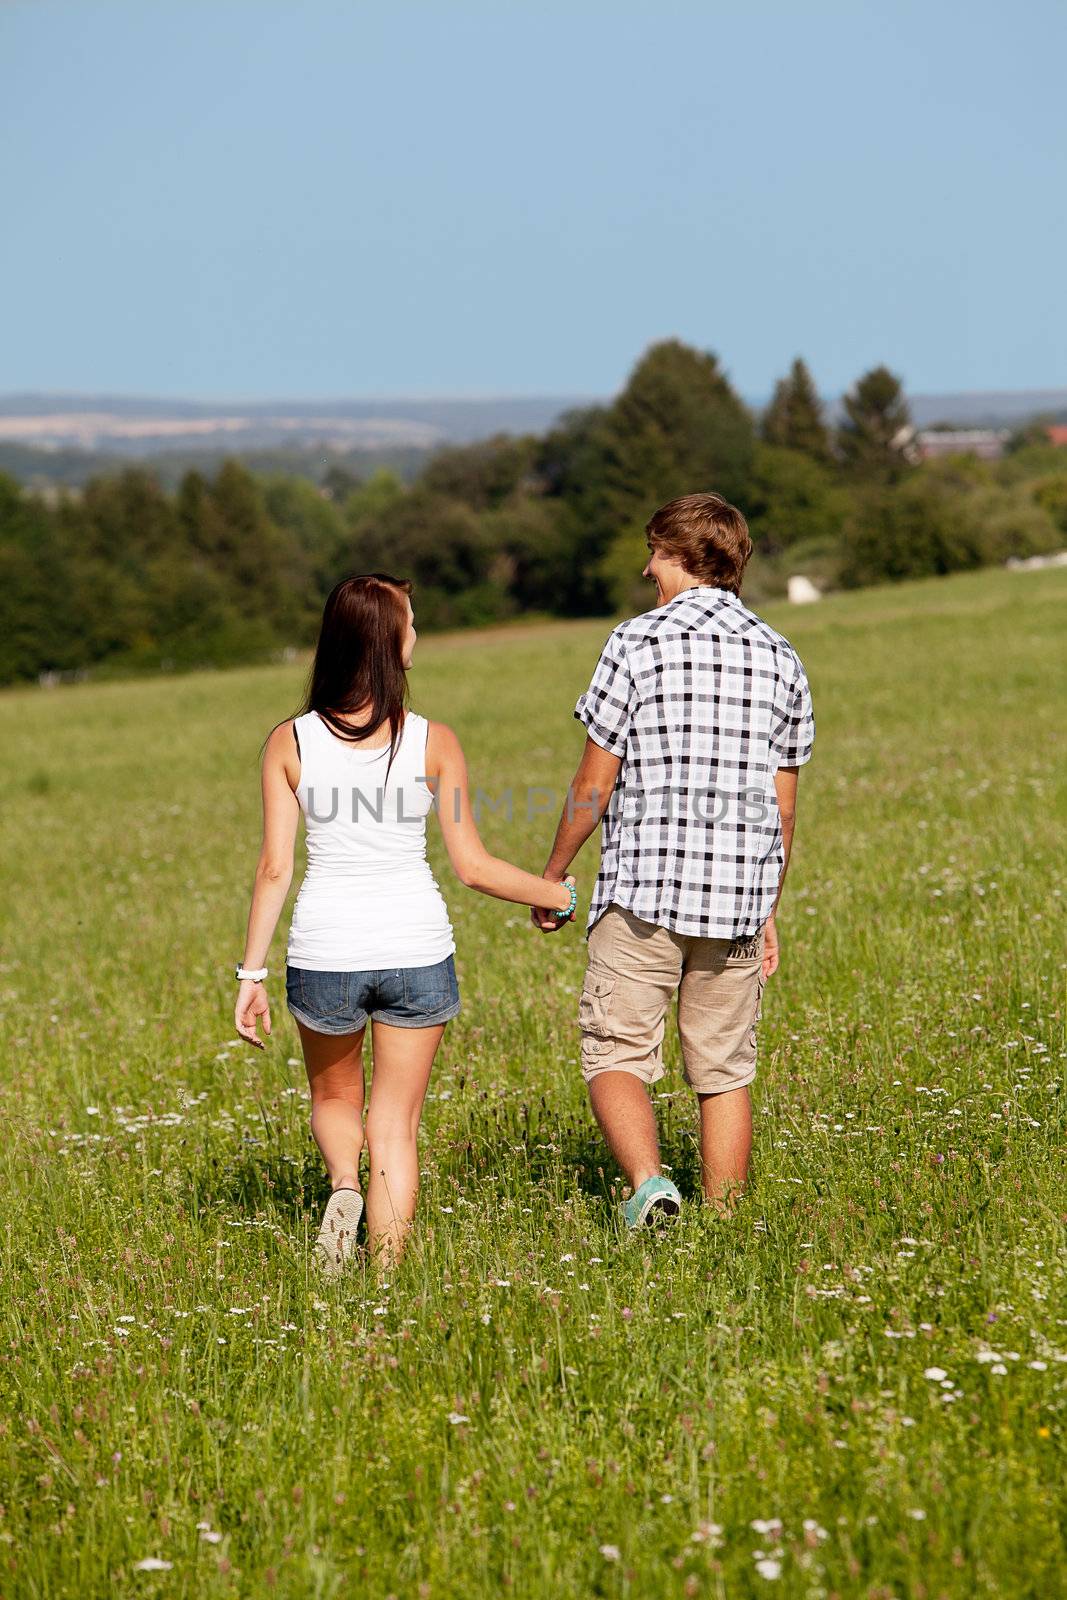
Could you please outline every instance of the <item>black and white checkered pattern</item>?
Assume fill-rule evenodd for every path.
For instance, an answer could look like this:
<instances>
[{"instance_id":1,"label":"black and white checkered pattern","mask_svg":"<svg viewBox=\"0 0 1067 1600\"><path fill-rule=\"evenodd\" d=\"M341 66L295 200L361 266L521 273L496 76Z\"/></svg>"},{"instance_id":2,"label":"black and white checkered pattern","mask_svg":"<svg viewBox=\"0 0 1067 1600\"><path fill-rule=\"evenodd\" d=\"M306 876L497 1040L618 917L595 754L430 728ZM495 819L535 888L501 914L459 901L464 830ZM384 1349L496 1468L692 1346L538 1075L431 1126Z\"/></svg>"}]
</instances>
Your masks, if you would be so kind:
<instances>
[{"instance_id":1,"label":"black and white checkered pattern","mask_svg":"<svg viewBox=\"0 0 1067 1600\"><path fill-rule=\"evenodd\" d=\"M588 689L578 700L574 713L598 745L623 759L618 784L604 817L600 868L589 912L587 934L612 901L638 917L688 936L731 938L757 933L774 907L783 860L781 825L774 784L777 767L801 765L811 757L814 734L812 703L805 672L792 646L727 590L703 585L683 591L665 604L619 625L608 638Z\"/></svg>"}]
</instances>

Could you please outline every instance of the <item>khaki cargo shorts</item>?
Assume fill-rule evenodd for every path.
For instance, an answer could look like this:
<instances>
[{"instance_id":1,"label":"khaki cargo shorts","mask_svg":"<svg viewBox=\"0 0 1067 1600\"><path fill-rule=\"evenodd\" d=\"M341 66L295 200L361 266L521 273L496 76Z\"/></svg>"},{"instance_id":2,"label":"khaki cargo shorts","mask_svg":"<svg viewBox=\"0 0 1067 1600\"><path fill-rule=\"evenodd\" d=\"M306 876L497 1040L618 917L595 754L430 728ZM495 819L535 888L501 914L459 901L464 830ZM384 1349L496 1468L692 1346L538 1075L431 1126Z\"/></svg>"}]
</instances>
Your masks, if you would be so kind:
<instances>
[{"instance_id":1,"label":"khaki cargo shorts","mask_svg":"<svg viewBox=\"0 0 1067 1600\"><path fill-rule=\"evenodd\" d=\"M678 993L678 1021L686 1080L698 1094L716 1094L751 1084L756 1072L756 1028L762 997L763 932L733 940L685 936L640 919L614 903L596 922L588 941L588 966L579 1004L582 1070L586 1081L607 1070L625 1070L651 1085L664 1075L662 1051L666 1013L674 993Z\"/></svg>"}]
</instances>

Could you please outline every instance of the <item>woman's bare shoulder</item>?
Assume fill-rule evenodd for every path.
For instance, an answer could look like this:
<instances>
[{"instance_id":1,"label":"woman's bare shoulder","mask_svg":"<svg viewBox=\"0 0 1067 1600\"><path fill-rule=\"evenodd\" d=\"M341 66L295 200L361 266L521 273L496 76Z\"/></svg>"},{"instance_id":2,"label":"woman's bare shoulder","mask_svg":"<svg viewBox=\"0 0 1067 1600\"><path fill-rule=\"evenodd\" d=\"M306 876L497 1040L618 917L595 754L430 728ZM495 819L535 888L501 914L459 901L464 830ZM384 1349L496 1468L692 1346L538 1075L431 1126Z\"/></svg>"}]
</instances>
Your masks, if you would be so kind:
<instances>
[{"instance_id":1,"label":"woman's bare shoulder","mask_svg":"<svg viewBox=\"0 0 1067 1600\"><path fill-rule=\"evenodd\" d=\"M275 725L268 735L266 742L266 749L274 754L298 748L295 725L298 718L289 717Z\"/></svg>"},{"instance_id":2,"label":"woman's bare shoulder","mask_svg":"<svg viewBox=\"0 0 1067 1600\"><path fill-rule=\"evenodd\" d=\"M426 747L427 767L431 770L436 770L442 763L462 757L462 750L459 739L452 727L446 723L427 719L428 726Z\"/></svg>"},{"instance_id":3,"label":"woman's bare shoulder","mask_svg":"<svg viewBox=\"0 0 1067 1600\"><path fill-rule=\"evenodd\" d=\"M264 767L284 770L291 787L296 787L300 780L301 754L295 723L297 718L289 717L275 725L267 736L264 747L263 759Z\"/></svg>"}]
</instances>

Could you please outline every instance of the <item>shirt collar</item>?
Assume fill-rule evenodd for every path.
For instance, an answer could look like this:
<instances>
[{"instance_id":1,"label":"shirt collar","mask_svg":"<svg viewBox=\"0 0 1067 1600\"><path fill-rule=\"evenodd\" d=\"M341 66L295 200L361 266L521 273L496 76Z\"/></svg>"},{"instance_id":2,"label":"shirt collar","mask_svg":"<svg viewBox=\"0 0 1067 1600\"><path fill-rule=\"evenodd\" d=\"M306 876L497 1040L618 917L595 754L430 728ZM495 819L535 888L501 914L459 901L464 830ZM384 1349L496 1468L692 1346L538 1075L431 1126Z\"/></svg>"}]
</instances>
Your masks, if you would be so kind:
<instances>
[{"instance_id":1,"label":"shirt collar","mask_svg":"<svg viewBox=\"0 0 1067 1600\"><path fill-rule=\"evenodd\" d=\"M690 595L717 595L727 600L738 601L739 597L732 591L719 586L700 584L691 586L681 591L664 604L669 605Z\"/></svg>"}]
</instances>

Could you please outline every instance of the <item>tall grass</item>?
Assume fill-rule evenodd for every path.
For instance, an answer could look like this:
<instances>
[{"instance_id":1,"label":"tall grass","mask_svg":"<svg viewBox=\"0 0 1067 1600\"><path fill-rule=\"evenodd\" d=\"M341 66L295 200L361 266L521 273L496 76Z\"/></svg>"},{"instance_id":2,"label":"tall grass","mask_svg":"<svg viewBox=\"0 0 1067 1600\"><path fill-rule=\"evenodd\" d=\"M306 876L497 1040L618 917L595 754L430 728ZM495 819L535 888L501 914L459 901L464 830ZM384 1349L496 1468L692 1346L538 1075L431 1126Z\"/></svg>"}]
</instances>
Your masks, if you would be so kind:
<instances>
[{"instance_id":1,"label":"tall grass","mask_svg":"<svg viewBox=\"0 0 1067 1600\"><path fill-rule=\"evenodd\" d=\"M445 1035L424 1123L422 1208L410 1256L385 1283L357 1269L329 1292L309 1273L308 1244L326 1195L295 1032L283 1005L284 926L272 951L273 1038L262 1056L234 1042L230 1011L258 837L257 751L267 729L297 702L298 672L281 668L0 696L6 925L0 950L3 1054L0 1596L534 1596L1051 1596L1063 1586L1062 1488L1067 1340L1063 1244L1063 635L1067 574L979 575L831 599L807 611L769 613L803 653L817 702L817 754L802 776L796 846L782 917L783 964L764 1001L753 1186L737 1216L724 1220L697 1206L694 1115L671 1039L659 1103L666 1157L691 1205L662 1239L620 1233L617 1182L584 1104L574 1023L585 950L580 928L542 939L517 909L458 887L431 824L433 860L456 926L463 1012ZM489 847L538 871L554 819L525 813L526 785L563 790L582 744L571 710L608 628L592 622L420 643L413 703L458 729L476 785L515 802L482 818ZM578 871L586 905L596 861L591 846Z\"/></svg>"}]
</instances>

